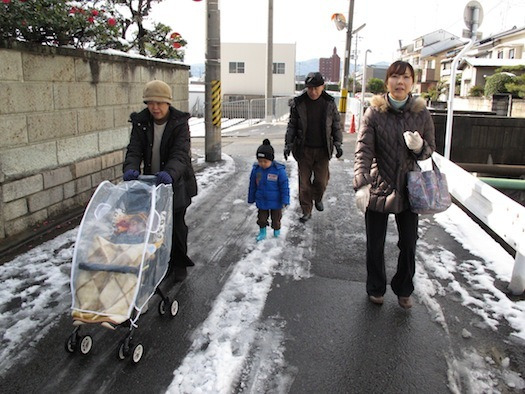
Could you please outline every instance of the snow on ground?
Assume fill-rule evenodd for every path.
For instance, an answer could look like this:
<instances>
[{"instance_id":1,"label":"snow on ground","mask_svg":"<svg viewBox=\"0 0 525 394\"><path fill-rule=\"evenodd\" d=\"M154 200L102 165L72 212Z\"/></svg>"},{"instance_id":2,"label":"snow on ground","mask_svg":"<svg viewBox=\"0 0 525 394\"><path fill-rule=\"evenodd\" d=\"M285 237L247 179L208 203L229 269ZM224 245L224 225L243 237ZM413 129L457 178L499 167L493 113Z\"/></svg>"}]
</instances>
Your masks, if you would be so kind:
<instances>
[{"instance_id":1,"label":"snow on ground","mask_svg":"<svg viewBox=\"0 0 525 394\"><path fill-rule=\"evenodd\" d=\"M309 276L309 265L303 247L309 240L290 251L286 244L287 228L298 219L296 201L292 198L292 205L284 212L281 238L246 245L246 256L239 261L215 302L209 316L192 334L193 345L175 373L168 393L230 392L232 385L242 373L252 342L267 329L272 330L272 340L263 341L269 348L260 350L269 358L261 362L267 369L258 370L258 380L263 382L271 379L278 392L285 392L290 380L286 375L275 376L276 366L284 364L282 338L279 327L262 328L258 322L275 274L289 275L298 280ZM434 216L435 220L469 252L480 259L460 261L451 253L444 249L437 254L424 237L419 241L415 296L431 310L435 320L447 330L447 322L435 297L452 291L461 297L462 304L477 314L487 327L495 330L502 319L506 319L514 330L514 335L525 340L525 301L511 302L494 284L494 278L509 282L514 260L459 208L452 206L448 211ZM35 343L52 328L57 319L70 305L69 281L71 261L77 229L73 229L0 266L0 376L18 360L31 356L31 343ZM199 193L196 199L204 198L235 165L230 157L224 155L224 164L207 166L197 174ZM472 352L450 361L451 375L458 369L482 371L489 366L480 366L480 356ZM491 385L492 374L485 374L485 380L470 371L470 379L478 390ZM525 387L522 379L509 370L507 375L502 377L510 387ZM472 287L479 289L480 298L469 293L455 278L455 274L463 276ZM296 168L294 162L289 162L291 195L296 195ZM429 278L429 273L447 283L443 285ZM279 262L278 255L290 256ZM314 237L312 233L305 232L305 238ZM422 229L429 224L422 218ZM192 134L199 132L194 124ZM454 377L450 376L452 389Z\"/></svg>"},{"instance_id":2,"label":"snow on ground","mask_svg":"<svg viewBox=\"0 0 525 394\"><path fill-rule=\"evenodd\" d=\"M453 204L447 211L434 215L434 219L449 234L477 259L460 260L449 251L440 247L436 254L436 245L430 245L423 235L418 241L417 262L415 281L415 294L420 302L426 305L435 321L440 324L448 335L448 326L443 312L435 296L448 296L452 294L460 299L461 304L480 317L481 322L476 325L496 331L501 321L505 319L515 331L511 334L525 341L525 301L512 301L494 285L495 278L509 284L515 260L477 224L470 219L466 213ZM467 392L499 392L496 388L498 382L504 382L509 388L525 389L525 380L517 373L509 369L509 360L507 356L500 360L481 356L473 349L462 349L459 353L448 357L448 372L449 386L453 393ZM428 218L420 220L420 231L425 231L429 224ZM473 335L464 327L462 335L466 340ZM438 280L429 279L429 273ZM465 288L461 283L467 283L469 288ZM456 280L461 277L462 281Z\"/></svg>"},{"instance_id":3,"label":"snow on ground","mask_svg":"<svg viewBox=\"0 0 525 394\"><path fill-rule=\"evenodd\" d=\"M234 270L218 296L208 317L192 335L193 342L190 350L178 369L174 372L175 378L168 389L168 393L196 393L201 392L228 393L237 380L247 360L252 345L258 335L257 324L276 273L288 274L297 279L309 276L308 264L304 270L303 249L297 246L295 251L290 251L290 245L286 245L287 254L294 257L293 261L282 261L287 231L292 220L297 220L297 200L293 198L290 205L283 213L281 238L272 238L272 232L264 242L256 243L254 238L252 243L246 245L247 255L237 263ZM295 163L288 163L293 169L290 174L290 195L297 195L297 173ZM289 381L284 377L275 375L275 371L270 368L266 376L258 377L262 381L270 380L286 385ZM274 352L272 343L272 351L267 351L270 358L263 363L284 363L283 354ZM234 204L241 204L245 201L235 201ZM284 392L281 386L277 392Z\"/></svg>"}]
</instances>

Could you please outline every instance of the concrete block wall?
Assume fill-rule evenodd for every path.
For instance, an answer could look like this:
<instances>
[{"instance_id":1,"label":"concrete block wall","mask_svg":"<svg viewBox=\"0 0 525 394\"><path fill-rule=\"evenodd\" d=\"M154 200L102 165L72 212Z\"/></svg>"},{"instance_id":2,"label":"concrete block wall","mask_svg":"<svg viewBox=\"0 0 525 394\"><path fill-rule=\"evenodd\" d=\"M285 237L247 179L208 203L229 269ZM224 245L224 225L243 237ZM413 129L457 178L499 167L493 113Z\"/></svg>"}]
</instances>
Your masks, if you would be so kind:
<instances>
[{"instance_id":1,"label":"concrete block wall","mask_svg":"<svg viewBox=\"0 0 525 394\"><path fill-rule=\"evenodd\" d=\"M103 180L117 181L121 178L124 150L129 140L130 125L128 121L131 112L143 109L142 90L145 83L154 79L164 80L172 87L174 95L174 107L187 112L189 96L188 89L189 66L180 63L64 48L57 48L19 43L0 42L0 244L50 219L71 211L83 209L97 186Z\"/></svg>"}]
</instances>

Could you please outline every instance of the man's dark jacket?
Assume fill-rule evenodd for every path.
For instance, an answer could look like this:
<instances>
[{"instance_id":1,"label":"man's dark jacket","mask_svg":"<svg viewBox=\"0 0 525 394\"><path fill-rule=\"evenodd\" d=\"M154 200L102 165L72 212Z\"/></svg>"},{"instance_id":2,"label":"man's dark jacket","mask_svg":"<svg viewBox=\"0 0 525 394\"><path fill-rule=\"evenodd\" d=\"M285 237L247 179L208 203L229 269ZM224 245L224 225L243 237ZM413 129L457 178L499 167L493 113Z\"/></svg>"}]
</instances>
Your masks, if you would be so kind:
<instances>
[{"instance_id":1,"label":"man's dark jacket","mask_svg":"<svg viewBox=\"0 0 525 394\"><path fill-rule=\"evenodd\" d=\"M305 100L309 99L306 92L294 98L291 105L290 116L286 131L285 144L290 147L293 155L296 160L301 160L305 141L305 134L307 131L307 113ZM322 116L324 120L323 124L326 138L327 157L332 158L333 148L342 146L342 136L339 113L333 97L324 90L318 100L323 100L325 105L325 110Z\"/></svg>"},{"instance_id":2,"label":"man's dark jacket","mask_svg":"<svg viewBox=\"0 0 525 394\"><path fill-rule=\"evenodd\" d=\"M190 114L178 110L170 106L169 115L160 146L160 170L168 172L173 179L174 199L174 207L187 207L191 202L191 198L197 194L197 184L191 161L191 142L188 121ZM143 175L152 175L152 152L154 129L153 118L147 108L140 112L131 114L130 119L132 126L130 141L123 166L123 172L130 170L140 170L143 163ZM179 193L184 187L184 193Z\"/></svg>"}]
</instances>

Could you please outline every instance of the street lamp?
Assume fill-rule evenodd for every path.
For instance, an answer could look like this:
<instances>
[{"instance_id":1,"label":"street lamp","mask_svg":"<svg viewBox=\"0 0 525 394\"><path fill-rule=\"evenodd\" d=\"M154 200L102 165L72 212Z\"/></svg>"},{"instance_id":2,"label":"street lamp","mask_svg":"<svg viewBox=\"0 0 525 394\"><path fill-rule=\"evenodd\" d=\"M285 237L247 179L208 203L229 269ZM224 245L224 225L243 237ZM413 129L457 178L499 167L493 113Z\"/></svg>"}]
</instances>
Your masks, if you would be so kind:
<instances>
[{"instance_id":1,"label":"street lamp","mask_svg":"<svg viewBox=\"0 0 525 394\"><path fill-rule=\"evenodd\" d=\"M363 116L364 108L364 101L366 89L366 78L367 58L367 54L371 52L371 51L372 50L368 49L365 51L363 68L362 83L362 88L360 102L360 113L359 120L358 124L360 129L361 120Z\"/></svg>"}]
</instances>

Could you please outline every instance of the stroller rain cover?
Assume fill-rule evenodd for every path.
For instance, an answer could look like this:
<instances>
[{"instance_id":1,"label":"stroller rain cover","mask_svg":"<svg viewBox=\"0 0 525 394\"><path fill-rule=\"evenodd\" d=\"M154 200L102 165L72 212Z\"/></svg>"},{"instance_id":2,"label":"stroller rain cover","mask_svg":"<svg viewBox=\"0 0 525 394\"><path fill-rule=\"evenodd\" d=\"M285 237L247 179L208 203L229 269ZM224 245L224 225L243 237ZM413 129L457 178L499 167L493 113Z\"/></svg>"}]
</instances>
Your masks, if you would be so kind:
<instances>
[{"instance_id":1,"label":"stroller rain cover","mask_svg":"<svg viewBox=\"0 0 525 394\"><path fill-rule=\"evenodd\" d=\"M98 186L87 207L80 225L74 250L71 273L72 311L73 319L88 323L109 322L117 325L129 319L134 308L139 312L151 297L166 274L170 257L172 233L172 185L156 185L149 180L124 181L116 185L108 181L104 181Z\"/></svg>"}]
</instances>

